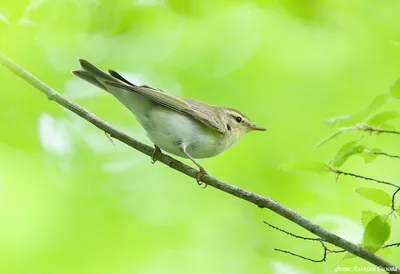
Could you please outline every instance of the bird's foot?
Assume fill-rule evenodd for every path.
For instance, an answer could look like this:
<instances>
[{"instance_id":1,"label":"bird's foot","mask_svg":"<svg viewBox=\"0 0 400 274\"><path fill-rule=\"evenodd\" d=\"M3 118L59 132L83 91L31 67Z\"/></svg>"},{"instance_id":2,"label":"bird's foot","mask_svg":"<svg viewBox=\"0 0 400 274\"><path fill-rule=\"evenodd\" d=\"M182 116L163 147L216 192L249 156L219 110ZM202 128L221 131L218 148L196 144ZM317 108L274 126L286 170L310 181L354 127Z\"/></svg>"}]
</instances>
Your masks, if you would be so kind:
<instances>
[{"instance_id":1,"label":"bird's foot","mask_svg":"<svg viewBox=\"0 0 400 274\"><path fill-rule=\"evenodd\" d=\"M197 175L196 180L199 186L201 186L203 189L207 187L207 184L203 182L201 182L201 177L204 175L208 175L207 171L203 168L201 167L199 170L199 171Z\"/></svg>"},{"instance_id":2,"label":"bird's foot","mask_svg":"<svg viewBox=\"0 0 400 274\"><path fill-rule=\"evenodd\" d=\"M161 152L160 148L159 147L155 145L154 148L154 150L151 157L151 163L153 164L157 161L157 157Z\"/></svg>"}]
</instances>

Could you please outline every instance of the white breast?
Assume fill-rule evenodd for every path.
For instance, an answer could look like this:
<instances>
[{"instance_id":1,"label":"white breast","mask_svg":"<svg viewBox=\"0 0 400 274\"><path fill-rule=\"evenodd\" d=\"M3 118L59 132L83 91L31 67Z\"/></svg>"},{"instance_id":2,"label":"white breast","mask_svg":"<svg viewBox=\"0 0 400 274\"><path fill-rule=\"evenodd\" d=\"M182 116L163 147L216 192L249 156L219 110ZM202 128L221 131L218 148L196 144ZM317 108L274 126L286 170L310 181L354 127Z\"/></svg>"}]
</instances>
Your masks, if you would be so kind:
<instances>
[{"instance_id":1,"label":"white breast","mask_svg":"<svg viewBox=\"0 0 400 274\"><path fill-rule=\"evenodd\" d=\"M179 145L184 145L188 153L195 158L206 158L215 156L219 154L238 140L225 140L223 134L209 127L189 116L175 111L157 104L138 94L133 92L128 92L121 89L108 86L107 89L112 94L131 111L142 126L145 129L150 140L162 150L181 157L187 157L179 149Z\"/></svg>"},{"instance_id":2,"label":"white breast","mask_svg":"<svg viewBox=\"0 0 400 274\"><path fill-rule=\"evenodd\" d=\"M159 107L152 110L146 122L142 124L146 130L151 141L163 150L178 156L185 157L185 155L179 150L179 146L182 145L186 146L187 151L193 158L206 158L215 156L222 152L226 148L222 138L223 135L191 117L163 107Z\"/></svg>"}]
</instances>

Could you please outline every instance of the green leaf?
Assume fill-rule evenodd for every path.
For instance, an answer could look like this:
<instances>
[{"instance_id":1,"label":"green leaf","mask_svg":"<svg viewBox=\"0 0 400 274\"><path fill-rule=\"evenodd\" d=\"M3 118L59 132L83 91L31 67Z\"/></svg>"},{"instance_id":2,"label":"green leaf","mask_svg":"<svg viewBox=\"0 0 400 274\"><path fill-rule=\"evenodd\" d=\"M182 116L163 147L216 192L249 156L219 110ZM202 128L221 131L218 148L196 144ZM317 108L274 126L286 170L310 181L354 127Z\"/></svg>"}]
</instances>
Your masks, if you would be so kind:
<instances>
[{"instance_id":1,"label":"green leaf","mask_svg":"<svg viewBox=\"0 0 400 274\"><path fill-rule=\"evenodd\" d=\"M380 189L370 188L359 188L354 191L363 197L372 201L380 205L390 207L391 205L391 196L384 191Z\"/></svg>"},{"instance_id":2,"label":"green leaf","mask_svg":"<svg viewBox=\"0 0 400 274\"><path fill-rule=\"evenodd\" d=\"M387 122L394 119L399 117L400 115L398 112L392 111L389 111L385 112L379 113L373 116L369 119L368 118L367 124L371 126L380 126L384 125Z\"/></svg>"},{"instance_id":3,"label":"green leaf","mask_svg":"<svg viewBox=\"0 0 400 274\"><path fill-rule=\"evenodd\" d=\"M377 216L378 216L378 214L374 212L370 211L362 211L361 220L363 227L366 228L366 227L371 220Z\"/></svg>"},{"instance_id":4,"label":"green leaf","mask_svg":"<svg viewBox=\"0 0 400 274\"><path fill-rule=\"evenodd\" d=\"M389 95L385 94L380 94L382 95L377 95L367 107L363 110L354 115L353 120L352 118L353 124L358 123L362 121L368 116L381 107L388 101L389 97Z\"/></svg>"},{"instance_id":5,"label":"green leaf","mask_svg":"<svg viewBox=\"0 0 400 274\"><path fill-rule=\"evenodd\" d=\"M370 114L376 110L381 107L388 101L389 97L387 94L380 94L382 95L377 95L373 100L367 107L363 112L362 110L362 116L364 117Z\"/></svg>"},{"instance_id":6,"label":"green leaf","mask_svg":"<svg viewBox=\"0 0 400 274\"><path fill-rule=\"evenodd\" d=\"M315 145L314 150L318 149L321 146L327 142L331 140L336 137L342 133L342 131L338 130L340 131L337 131L331 134L319 142Z\"/></svg>"},{"instance_id":7,"label":"green leaf","mask_svg":"<svg viewBox=\"0 0 400 274\"><path fill-rule=\"evenodd\" d=\"M390 248L381 248L383 249L379 249L377 252L377 255L383 257L387 257L391 255L392 251L392 249Z\"/></svg>"},{"instance_id":8,"label":"green leaf","mask_svg":"<svg viewBox=\"0 0 400 274\"><path fill-rule=\"evenodd\" d=\"M342 115L334 117L329 118L324 121L324 122L326 125L331 127L336 126L343 126L347 124L351 124L355 123L353 121L354 115L350 114L345 114L347 115Z\"/></svg>"},{"instance_id":9,"label":"green leaf","mask_svg":"<svg viewBox=\"0 0 400 274\"><path fill-rule=\"evenodd\" d=\"M387 130L391 130L396 131L397 130L396 127L393 126L388 124L384 124L381 126L380 127Z\"/></svg>"},{"instance_id":10,"label":"green leaf","mask_svg":"<svg viewBox=\"0 0 400 274\"><path fill-rule=\"evenodd\" d=\"M376 159L377 155L374 154L366 151L365 151L361 153L360 152L360 156L364 158L364 162L367 164L372 162Z\"/></svg>"},{"instance_id":11,"label":"green leaf","mask_svg":"<svg viewBox=\"0 0 400 274\"><path fill-rule=\"evenodd\" d=\"M398 98L400 98L400 79L397 79L395 83L390 87L390 92L391 96Z\"/></svg>"},{"instance_id":12,"label":"green leaf","mask_svg":"<svg viewBox=\"0 0 400 274\"><path fill-rule=\"evenodd\" d=\"M360 156L364 158L365 163L368 164L372 162L379 156L374 153L381 152L382 152L382 150L378 148L375 148L371 150L369 149L365 149L361 154L360 152Z\"/></svg>"},{"instance_id":13,"label":"green leaf","mask_svg":"<svg viewBox=\"0 0 400 274\"><path fill-rule=\"evenodd\" d=\"M280 170L281 169L285 171L293 171L298 170L307 171L315 173L327 173L331 171L328 165L318 162L307 162L303 161L305 162L296 162L286 163L280 166Z\"/></svg>"},{"instance_id":14,"label":"green leaf","mask_svg":"<svg viewBox=\"0 0 400 274\"><path fill-rule=\"evenodd\" d=\"M386 249L379 248L374 250L364 244L360 244L357 246L359 246L366 249L379 254L382 256L387 256L391 254L391 249L389 248L384 248ZM358 257L353 254L348 252L346 252L346 255L342 258L345 259L350 259L355 258Z\"/></svg>"},{"instance_id":15,"label":"green leaf","mask_svg":"<svg viewBox=\"0 0 400 274\"><path fill-rule=\"evenodd\" d=\"M378 215L371 220L367 225L365 229L362 242L362 246L371 251L375 252L381 248L388 239L390 235L391 229L390 225L388 221L388 217L385 215Z\"/></svg>"},{"instance_id":16,"label":"green leaf","mask_svg":"<svg viewBox=\"0 0 400 274\"><path fill-rule=\"evenodd\" d=\"M325 120L325 124L329 126L333 126L340 127L346 126L353 125L362 121L369 115L384 105L387 101L389 97L390 96L386 94L382 94L377 96L376 96L370 104L364 109L353 115L352 114L342 115L335 117L329 118Z\"/></svg>"},{"instance_id":17,"label":"green leaf","mask_svg":"<svg viewBox=\"0 0 400 274\"><path fill-rule=\"evenodd\" d=\"M353 142L349 142L342 146L340 150L339 150L334 158L331 162L331 164L335 167L339 167L344 164L347 159L351 156L355 154L359 154L363 152L366 148L362 145L358 144L358 142L356 141L351 141Z\"/></svg>"}]
</instances>

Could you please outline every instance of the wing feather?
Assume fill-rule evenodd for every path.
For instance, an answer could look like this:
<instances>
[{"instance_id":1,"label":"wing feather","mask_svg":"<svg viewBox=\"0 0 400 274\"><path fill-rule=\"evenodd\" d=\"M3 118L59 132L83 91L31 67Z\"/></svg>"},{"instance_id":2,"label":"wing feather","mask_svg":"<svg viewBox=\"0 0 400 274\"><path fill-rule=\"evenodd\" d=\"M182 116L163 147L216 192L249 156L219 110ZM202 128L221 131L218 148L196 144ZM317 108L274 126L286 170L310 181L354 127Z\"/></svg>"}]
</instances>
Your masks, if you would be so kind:
<instances>
[{"instance_id":1,"label":"wing feather","mask_svg":"<svg viewBox=\"0 0 400 274\"><path fill-rule=\"evenodd\" d=\"M121 82L105 80L103 84L123 89L129 91L138 93L143 96L159 104L177 111L188 115L201 122L207 126L221 133L225 133L225 128L220 124L216 118L210 118L209 112L205 110L215 106L210 106L198 101L183 98L166 93L158 89L156 89L146 86L135 86L127 85Z\"/></svg>"},{"instance_id":2,"label":"wing feather","mask_svg":"<svg viewBox=\"0 0 400 274\"><path fill-rule=\"evenodd\" d=\"M75 75L101 88L106 89L106 85L123 89L131 92L135 92L145 97L154 102L184 114L188 115L201 122L207 126L221 133L226 133L225 125L222 124L219 118L214 116L218 113L215 106L211 106L201 102L176 96L166 93L159 89L153 88L146 85L140 86L135 85L124 78L117 71L110 70L107 73L92 64L88 61L83 59L79 59L79 62L83 70L73 72ZM213 115L209 115L211 111Z\"/></svg>"},{"instance_id":3,"label":"wing feather","mask_svg":"<svg viewBox=\"0 0 400 274\"><path fill-rule=\"evenodd\" d=\"M222 133L226 133L226 127L221 121L220 116L216 116L220 113L217 110L215 106L211 106L202 102L190 99L184 98L185 101L189 104L190 110L193 113L187 113L193 116L193 114L195 118L203 123L208 126Z\"/></svg>"}]
</instances>

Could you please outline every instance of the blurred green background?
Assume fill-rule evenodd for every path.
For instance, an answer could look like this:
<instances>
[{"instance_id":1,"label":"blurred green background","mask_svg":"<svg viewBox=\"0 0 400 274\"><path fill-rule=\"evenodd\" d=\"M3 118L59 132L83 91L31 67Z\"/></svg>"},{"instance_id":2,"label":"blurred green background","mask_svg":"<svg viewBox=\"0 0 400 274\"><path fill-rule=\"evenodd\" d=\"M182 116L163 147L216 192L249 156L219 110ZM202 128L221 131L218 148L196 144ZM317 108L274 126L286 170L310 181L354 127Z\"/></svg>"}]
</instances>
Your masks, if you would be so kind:
<instances>
[{"instance_id":1,"label":"blurred green background","mask_svg":"<svg viewBox=\"0 0 400 274\"><path fill-rule=\"evenodd\" d=\"M78 68L77 58L82 57L104 68L113 68L138 84L144 83L176 94L214 104L238 108L270 131L263 133L251 133L235 146L216 158L199 160L212 175L235 185L275 199L324 227L356 243L362 238L361 211L370 210L386 215L387 209L360 197L353 191L359 187L379 187L370 182L343 177L336 184L334 176L283 172L277 168L285 162L301 160L329 161L344 142L359 138L361 133L349 133L313 152L313 145L334 130L323 124L324 118L361 111L377 95L385 92L400 75L400 2L395 0L368 1L266 0L251 1L137 0L102 1L98 0L16 0L0 2L0 50L61 93L132 136L149 144L142 129L127 110L109 95L72 76L68 71ZM360 259L343 260L343 254L329 255L326 263L313 263L276 252L272 248L286 249L314 258L321 258L320 244L293 239L264 225L263 220L295 233L306 236L310 234L268 210L261 210L250 204L209 187L203 191L193 180L160 164L151 165L149 158L118 142L113 146L97 128L52 102L32 87L0 66L1 95L0 108L0 273L140 273L333 273L338 266L370 266ZM353 157L343 166L345 170L394 182L399 181L400 173L397 160L381 158L367 166L360 157ZM364 144L400 155L399 136L364 136ZM380 254L393 263L400 265L400 250L392 249ZM398 242L400 238L399 221L393 219L390 242ZM400 104L393 99L385 106L386 110L397 110Z\"/></svg>"}]
</instances>

